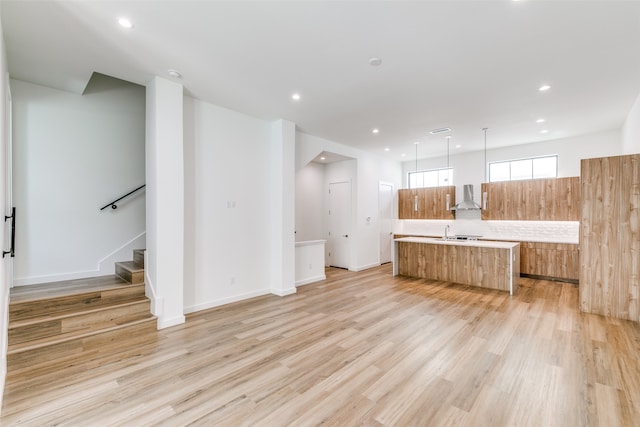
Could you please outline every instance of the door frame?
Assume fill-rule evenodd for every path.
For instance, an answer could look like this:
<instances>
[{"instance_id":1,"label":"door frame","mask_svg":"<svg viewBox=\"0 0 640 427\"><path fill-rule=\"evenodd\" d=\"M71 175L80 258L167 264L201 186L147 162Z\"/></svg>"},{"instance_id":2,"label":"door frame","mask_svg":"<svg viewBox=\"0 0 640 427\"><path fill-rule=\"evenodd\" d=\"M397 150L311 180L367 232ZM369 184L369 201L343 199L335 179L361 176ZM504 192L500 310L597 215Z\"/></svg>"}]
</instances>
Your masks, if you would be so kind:
<instances>
[{"instance_id":1,"label":"door frame","mask_svg":"<svg viewBox=\"0 0 640 427\"><path fill-rule=\"evenodd\" d=\"M382 259L381 232L383 219L381 213L380 204L381 200L380 195L380 186L387 186L391 187L391 212L389 220L391 221L391 232L393 235L393 223L395 211L394 207L396 204L394 203L395 197L394 190L395 192L395 187L394 183L389 182L385 181L379 181L378 184L378 227L379 245L380 243L379 252L379 263L382 264L383 263ZM390 260L387 262L393 262L393 243L392 241L390 251Z\"/></svg>"}]
</instances>

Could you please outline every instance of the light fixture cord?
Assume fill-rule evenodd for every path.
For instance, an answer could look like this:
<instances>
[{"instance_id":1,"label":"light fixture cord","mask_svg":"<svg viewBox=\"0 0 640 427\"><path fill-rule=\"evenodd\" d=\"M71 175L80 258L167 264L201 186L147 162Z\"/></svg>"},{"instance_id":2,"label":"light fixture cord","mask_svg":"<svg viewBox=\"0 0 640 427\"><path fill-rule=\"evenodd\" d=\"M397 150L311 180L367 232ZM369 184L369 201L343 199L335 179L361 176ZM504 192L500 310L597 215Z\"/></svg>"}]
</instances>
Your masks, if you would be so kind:
<instances>
[{"instance_id":1,"label":"light fixture cord","mask_svg":"<svg viewBox=\"0 0 640 427\"><path fill-rule=\"evenodd\" d=\"M484 182L487 182L487 132L488 128L483 128L484 134Z\"/></svg>"}]
</instances>

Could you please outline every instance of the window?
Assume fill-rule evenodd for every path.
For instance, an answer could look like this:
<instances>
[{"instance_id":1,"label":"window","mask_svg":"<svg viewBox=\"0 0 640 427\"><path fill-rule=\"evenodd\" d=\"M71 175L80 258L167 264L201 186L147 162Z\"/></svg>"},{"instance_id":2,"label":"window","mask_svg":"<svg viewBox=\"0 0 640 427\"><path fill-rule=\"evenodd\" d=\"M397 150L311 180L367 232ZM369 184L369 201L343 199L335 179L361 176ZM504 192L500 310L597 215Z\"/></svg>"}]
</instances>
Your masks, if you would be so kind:
<instances>
[{"instance_id":1,"label":"window","mask_svg":"<svg viewBox=\"0 0 640 427\"><path fill-rule=\"evenodd\" d=\"M531 158L489 163L489 182L507 181L546 178L557 178L557 155L548 156Z\"/></svg>"},{"instance_id":2,"label":"window","mask_svg":"<svg viewBox=\"0 0 640 427\"><path fill-rule=\"evenodd\" d=\"M408 172L408 188L414 188L433 187L453 185L453 168L446 168L444 169L438 169L413 172Z\"/></svg>"}]
</instances>

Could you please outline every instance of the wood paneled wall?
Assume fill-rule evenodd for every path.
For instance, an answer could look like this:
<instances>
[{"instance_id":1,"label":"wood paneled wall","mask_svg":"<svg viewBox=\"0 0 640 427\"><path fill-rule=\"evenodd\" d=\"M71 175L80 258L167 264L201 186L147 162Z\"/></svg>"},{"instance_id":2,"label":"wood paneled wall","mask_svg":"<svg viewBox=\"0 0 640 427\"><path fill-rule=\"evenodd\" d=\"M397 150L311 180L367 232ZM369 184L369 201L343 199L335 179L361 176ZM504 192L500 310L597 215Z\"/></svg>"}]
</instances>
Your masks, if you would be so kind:
<instances>
[{"instance_id":1,"label":"wood paneled wall","mask_svg":"<svg viewBox=\"0 0 640 427\"><path fill-rule=\"evenodd\" d=\"M487 193L487 206L482 211L482 220L528 220L551 221L576 221L580 219L581 194L579 177L542 179L489 183L482 183L482 197Z\"/></svg>"},{"instance_id":2,"label":"wood paneled wall","mask_svg":"<svg viewBox=\"0 0 640 427\"><path fill-rule=\"evenodd\" d=\"M455 203L455 186L447 186L443 187L439 187L412 189L403 189L399 190L399 219L455 219L454 211L447 210L446 196L449 194L450 203L449 208L453 207ZM416 194L418 197L418 212L414 208Z\"/></svg>"},{"instance_id":3,"label":"wood paneled wall","mask_svg":"<svg viewBox=\"0 0 640 427\"><path fill-rule=\"evenodd\" d=\"M636 321L640 320L640 154L581 160L582 195L580 269L580 303L581 311Z\"/></svg>"},{"instance_id":4,"label":"wood paneled wall","mask_svg":"<svg viewBox=\"0 0 640 427\"><path fill-rule=\"evenodd\" d=\"M579 280L580 263L579 260L579 246L576 244L565 244L533 242L522 242L520 245L520 251L521 259L520 270L522 274L550 278L563 279L575 282Z\"/></svg>"}]
</instances>

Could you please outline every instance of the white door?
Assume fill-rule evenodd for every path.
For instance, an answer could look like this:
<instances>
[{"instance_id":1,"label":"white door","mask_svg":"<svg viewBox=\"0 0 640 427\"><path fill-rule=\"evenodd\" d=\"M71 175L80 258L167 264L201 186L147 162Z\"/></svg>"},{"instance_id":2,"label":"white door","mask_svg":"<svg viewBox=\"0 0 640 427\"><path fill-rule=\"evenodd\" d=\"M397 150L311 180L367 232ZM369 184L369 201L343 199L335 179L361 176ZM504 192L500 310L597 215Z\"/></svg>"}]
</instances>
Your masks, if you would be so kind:
<instances>
[{"instance_id":1,"label":"white door","mask_svg":"<svg viewBox=\"0 0 640 427\"><path fill-rule=\"evenodd\" d=\"M328 265L341 268L349 268L350 230L351 206L351 182L337 182L329 184L329 198L327 254Z\"/></svg>"},{"instance_id":2,"label":"white door","mask_svg":"<svg viewBox=\"0 0 640 427\"><path fill-rule=\"evenodd\" d=\"M391 251L393 239L392 227L393 217L393 185L391 184L381 182L379 185L379 214L380 236L380 263L382 264L391 262Z\"/></svg>"}]
</instances>

